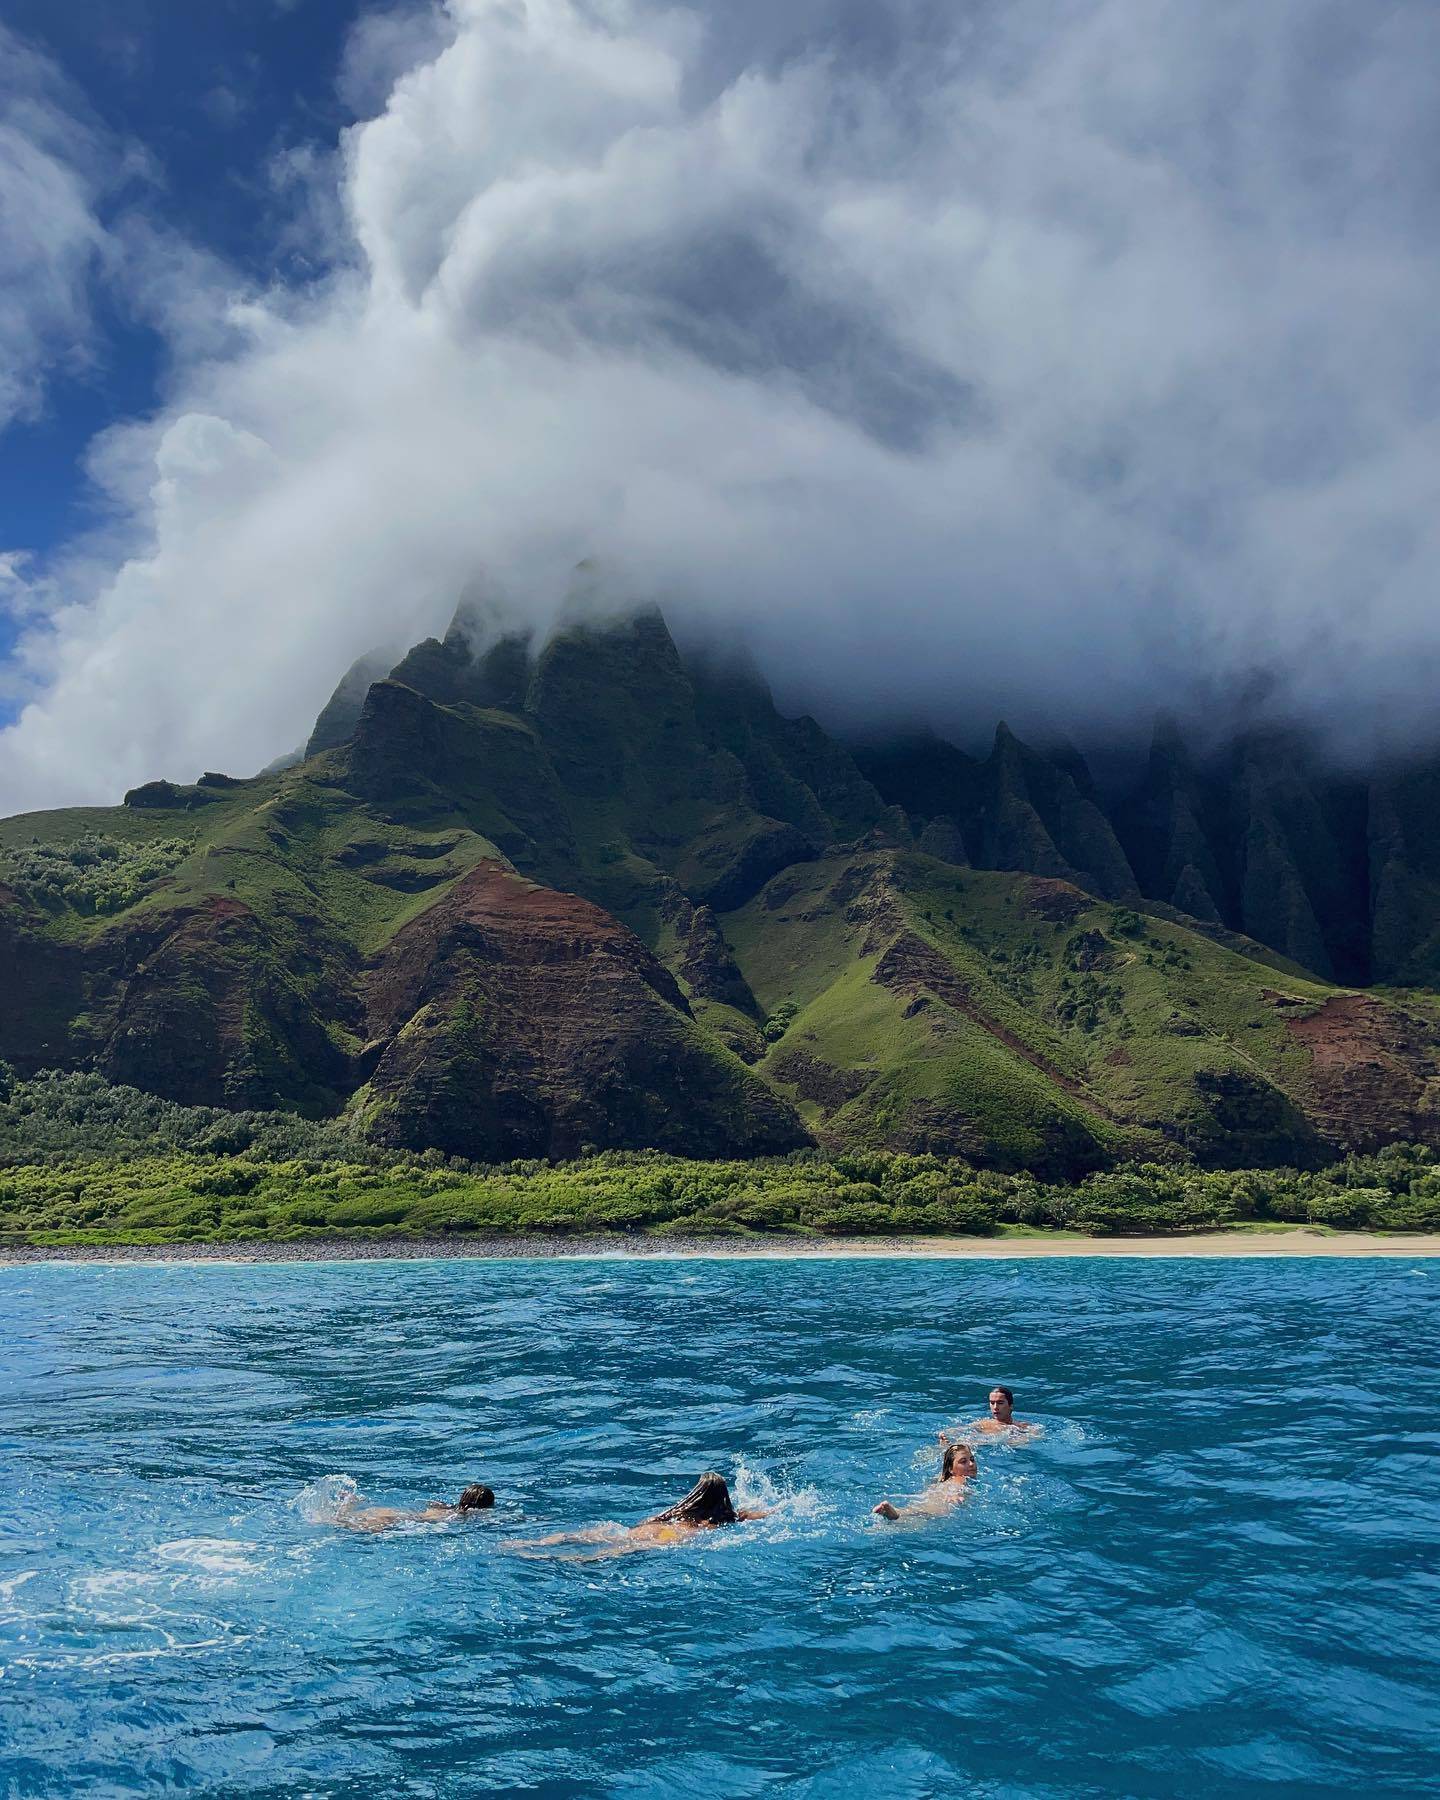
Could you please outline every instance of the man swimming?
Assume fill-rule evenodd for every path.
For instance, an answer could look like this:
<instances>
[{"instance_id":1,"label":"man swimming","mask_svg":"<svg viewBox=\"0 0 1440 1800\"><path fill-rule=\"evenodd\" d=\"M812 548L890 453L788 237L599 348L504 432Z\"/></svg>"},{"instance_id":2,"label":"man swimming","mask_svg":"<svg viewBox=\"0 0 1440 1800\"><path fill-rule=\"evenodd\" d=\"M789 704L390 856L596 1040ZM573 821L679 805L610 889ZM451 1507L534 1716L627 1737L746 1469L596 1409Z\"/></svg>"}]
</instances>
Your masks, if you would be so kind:
<instances>
[{"instance_id":1,"label":"man swimming","mask_svg":"<svg viewBox=\"0 0 1440 1800\"><path fill-rule=\"evenodd\" d=\"M714 1471L703 1474L683 1500L629 1528L607 1523L574 1531L553 1533L538 1539L513 1541L509 1547L523 1551L563 1544L592 1544L605 1546L590 1553L597 1556L608 1556L659 1545L684 1542L696 1533L767 1516L767 1509L736 1509L724 1478Z\"/></svg>"},{"instance_id":2,"label":"man swimming","mask_svg":"<svg viewBox=\"0 0 1440 1800\"><path fill-rule=\"evenodd\" d=\"M1029 1422L1016 1420L1013 1413L1014 1405L1013 1391L1007 1387L997 1385L988 1395L988 1416L973 1420L963 1430L989 1435L995 1435L1008 1432L1029 1434L1037 1431L1038 1427ZM937 1435L943 1446L950 1441L953 1434L943 1430Z\"/></svg>"},{"instance_id":3,"label":"man swimming","mask_svg":"<svg viewBox=\"0 0 1440 1800\"><path fill-rule=\"evenodd\" d=\"M492 1489L482 1484L472 1484L463 1491L456 1502L430 1501L424 1509L410 1510L381 1506L357 1507L353 1495L341 1504L334 1521L338 1525L351 1530L377 1532L407 1523L438 1522L460 1515L494 1507L495 1498Z\"/></svg>"},{"instance_id":4,"label":"man swimming","mask_svg":"<svg viewBox=\"0 0 1440 1800\"><path fill-rule=\"evenodd\" d=\"M897 1507L886 1498L872 1509L874 1514L892 1521L915 1517L941 1516L967 1497L969 1484L979 1472L973 1449L965 1442L946 1445L942 1458L940 1475L919 1497L902 1507Z\"/></svg>"}]
</instances>

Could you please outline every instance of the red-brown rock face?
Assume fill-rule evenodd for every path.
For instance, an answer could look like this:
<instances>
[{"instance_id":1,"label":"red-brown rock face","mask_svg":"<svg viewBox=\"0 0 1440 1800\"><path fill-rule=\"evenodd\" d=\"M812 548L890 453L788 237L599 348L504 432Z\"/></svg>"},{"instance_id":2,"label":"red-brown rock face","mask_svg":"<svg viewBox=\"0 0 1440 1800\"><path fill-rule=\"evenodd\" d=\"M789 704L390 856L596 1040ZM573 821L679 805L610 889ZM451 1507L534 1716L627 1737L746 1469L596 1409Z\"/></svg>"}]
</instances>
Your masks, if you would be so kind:
<instances>
[{"instance_id":1,"label":"red-brown rock face","mask_svg":"<svg viewBox=\"0 0 1440 1800\"><path fill-rule=\"evenodd\" d=\"M366 982L372 1053L379 1052L368 1094L370 1129L382 1142L431 1145L478 1159L574 1155L583 1147L657 1147L699 1156L783 1151L805 1140L804 1131L790 1108L696 1026L674 979L631 932L589 901L537 886L494 864L480 865L444 899L404 928L377 960Z\"/></svg>"},{"instance_id":2,"label":"red-brown rock face","mask_svg":"<svg viewBox=\"0 0 1440 1800\"><path fill-rule=\"evenodd\" d=\"M1387 1007L1366 993L1336 994L1310 1015L1287 1020L1289 1031L1309 1049L1312 1060L1305 1100L1322 1133L1336 1143L1369 1151L1398 1138L1434 1143L1440 1135L1440 1064L1433 1030L1394 1007Z\"/></svg>"},{"instance_id":3,"label":"red-brown rock face","mask_svg":"<svg viewBox=\"0 0 1440 1800\"><path fill-rule=\"evenodd\" d=\"M356 1006L342 955L332 946L300 945L262 923L249 906L225 896L210 896L193 904L137 910L81 945L44 938L18 906L0 908L0 991L6 998L0 1049L25 1074L46 1067L91 1066L113 1080L186 1104L268 1107L290 1104L316 1113L337 1110L351 1084L349 1058L337 1048L326 1021L355 1022Z\"/></svg>"}]
</instances>

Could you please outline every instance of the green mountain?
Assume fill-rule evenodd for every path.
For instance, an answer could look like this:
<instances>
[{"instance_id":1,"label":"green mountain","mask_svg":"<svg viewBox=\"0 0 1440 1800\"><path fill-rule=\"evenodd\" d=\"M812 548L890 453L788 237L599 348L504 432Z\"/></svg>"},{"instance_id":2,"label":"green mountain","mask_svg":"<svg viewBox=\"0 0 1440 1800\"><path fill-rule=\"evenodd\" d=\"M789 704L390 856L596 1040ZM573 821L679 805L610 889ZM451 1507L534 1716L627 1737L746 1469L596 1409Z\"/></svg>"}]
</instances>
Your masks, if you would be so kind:
<instances>
[{"instance_id":1,"label":"green mountain","mask_svg":"<svg viewBox=\"0 0 1440 1800\"><path fill-rule=\"evenodd\" d=\"M1440 1143L1440 1011L1427 987L1440 958L1440 854L1431 849L1435 773L1394 772L1365 783L1326 775L1293 742L1257 739L1203 765L1166 728L1134 793L1104 796L1075 750L1026 746L1002 725L983 760L931 738L851 751L808 719L784 719L752 670L683 659L659 613L572 622L539 647L464 618L390 668L359 662L339 683L298 763L245 780L209 773L192 785L149 782L116 806L26 815L0 823L0 1056L17 1070L84 1069L180 1103L344 1116L376 1143L489 1161L648 1146L697 1157L764 1155L802 1146L928 1150L1058 1176L1136 1158L1319 1165L1342 1149L1413 1138Z\"/></svg>"}]
</instances>

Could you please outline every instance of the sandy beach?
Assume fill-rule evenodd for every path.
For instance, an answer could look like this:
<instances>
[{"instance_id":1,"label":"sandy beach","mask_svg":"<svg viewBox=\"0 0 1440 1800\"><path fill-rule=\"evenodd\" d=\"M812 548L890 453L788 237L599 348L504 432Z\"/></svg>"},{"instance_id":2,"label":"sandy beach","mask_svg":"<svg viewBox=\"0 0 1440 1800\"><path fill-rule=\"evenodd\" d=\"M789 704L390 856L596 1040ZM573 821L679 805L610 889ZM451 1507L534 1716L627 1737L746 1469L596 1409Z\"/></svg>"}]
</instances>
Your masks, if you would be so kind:
<instances>
[{"instance_id":1,"label":"sandy beach","mask_svg":"<svg viewBox=\"0 0 1440 1800\"><path fill-rule=\"evenodd\" d=\"M0 1267L49 1262L140 1263L261 1263L478 1258L774 1259L1022 1259L1063 1257L1216 1258L1333 1257L1426 1258L1440 1255L1440 1234L1327 1233L1298 1228L1272 1232L1217 1232L1161 1237L1086 1237L778 1238L731 1239L624 1236L504 1236L386 1239L340 1237L292 1242L248 1242L56 1247L0 1246Z\"/></svg>"}]
</instances>

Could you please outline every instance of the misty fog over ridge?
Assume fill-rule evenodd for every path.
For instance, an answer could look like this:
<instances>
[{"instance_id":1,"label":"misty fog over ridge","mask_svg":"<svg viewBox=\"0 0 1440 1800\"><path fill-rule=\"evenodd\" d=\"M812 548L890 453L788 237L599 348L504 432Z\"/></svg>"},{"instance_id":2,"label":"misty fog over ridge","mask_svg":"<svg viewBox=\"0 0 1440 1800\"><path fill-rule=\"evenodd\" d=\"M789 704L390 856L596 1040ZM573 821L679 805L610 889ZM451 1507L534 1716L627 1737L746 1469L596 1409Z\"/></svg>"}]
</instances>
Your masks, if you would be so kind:
<instances>
[{"instance_id":1,"label":"misty fog over ridge","mask_svg":"<svg viewBox=\"0 0 1440 1800\"><path fill-rule=\"evenodd\" d=\"M1436 328L1440 13L1418 0L1371 10L1311 0L926 4L721 6L453 0L362 20L344 61L360 119L316 166L309 201L327 272L306 287L248 289L211 258L129 267L163 318L176 366L157 416L111 427L91 453L103 524L41 565L6 545L3 589L23 631L8 683L26 708L0 735L0 808L108 800L152 775L255 768L301 739L345 665L371 648L442 631L458 593L484 567L547 628L572 565L593 553L636 595L658 595L680 640L735 633L773 684L780 705L850 734L924 723L973 748L1003 715L1022 736L1141 742L1158 708L1224 732L1231 714L1298 725L1345 761L1434 746L1440 550L1440 341ZM94 125L67 120L64 91L22 64L30 161L76 197L75 233L102 229L83 209L95 162Z\"/></svg>"},{"instance_id":2,"label":"misty fog over ridge","mask_svg":"<svg viewBox=\"0 0 1440 1800\"><path fill-rule=\"evenodd\" d=\"M867 679L863 644L827 673L824 651L786 640L784 617L743 632L734 619L687 604L681 594L639 595L622 570L588 557L549 595L516 596L495 580L472 580L449 615L412 633L371 646L360 660L374 679L396 667L418 636L464 642L477 662L503 636L523 637L536 657L557 633L575 628L607 632L650 614L663 620L687 667L706 676L759 681L785 717L811 716L831 735L854 748L935 737L979 758L990 753L997 729L1005 725L1039 748L1076 749L1084 755L1100 785L1120 790L1132 784L1158 733L1174 732L1201 763L1220 761L1237 740L1286 740L1320 768L1342 774L1407 763L1423 752L1425 740L1388 750L1374 737L1327 736L1316 719L1290 710L1284 681L1258 671L1223 692L1203 673L1174 671L1169 695L1155 694L1129 714L1097 715L1087 710L1079 682L1073 695L1040 695L967 684L963 652L952 668L932 671L929 683ZM954 693L945 696L946 674L953 675Z\"/></svg>"}]
</instances>

